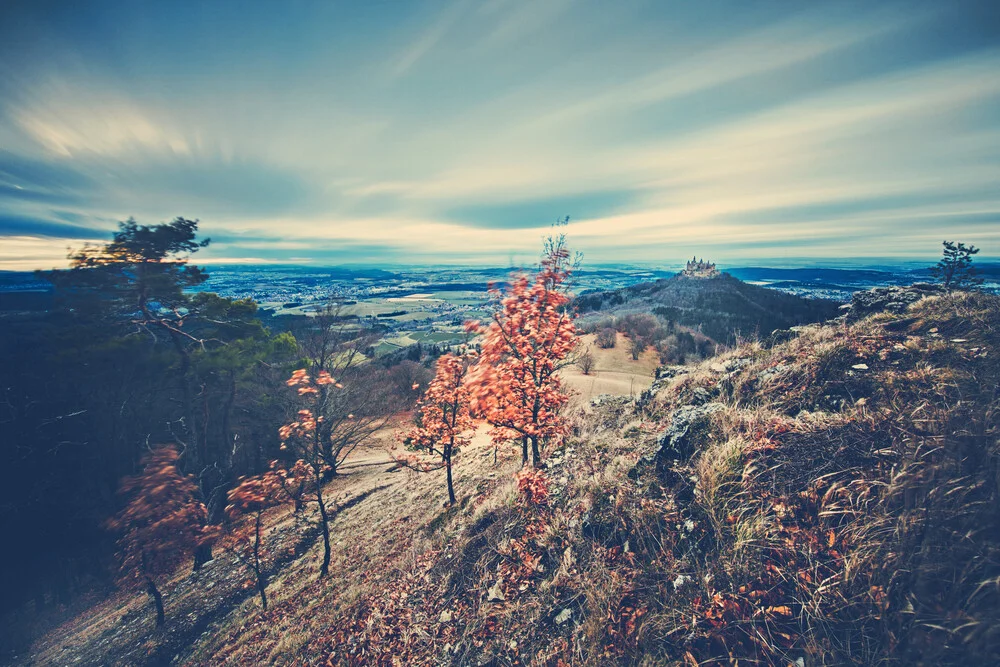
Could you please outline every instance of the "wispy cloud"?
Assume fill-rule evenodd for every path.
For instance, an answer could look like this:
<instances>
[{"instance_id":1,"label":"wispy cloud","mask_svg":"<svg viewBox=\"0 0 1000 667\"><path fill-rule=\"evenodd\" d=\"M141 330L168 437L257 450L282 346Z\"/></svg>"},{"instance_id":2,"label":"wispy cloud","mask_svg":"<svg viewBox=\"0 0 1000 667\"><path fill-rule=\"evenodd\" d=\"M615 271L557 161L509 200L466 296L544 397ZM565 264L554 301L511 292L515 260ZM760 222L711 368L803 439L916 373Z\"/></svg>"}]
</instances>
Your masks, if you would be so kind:
<instances>
[{"instance_id":1,"label":"wispy cloud","mask_svg":"<svg viewBox=\"0 0 1000 667\"><path fill-rule=\"evenodd\" d=\"M696 5L585 0L496 1L427 3L294 6L279 21L269 14L220 9L222 23L178 9L108 7L61 22L23 5L16 21L0 21L0 237L32 260L0 255L0 267L65 255L65 243L101 237L129 214L150 222L181 216L202 218L206 234L220 239L202 254L206 260L402 261L431 258L505 261L510 253L533 253L552 219L571 214L573 241L595 261L672 261L695 252L729 260L789 254L797 256L933 255L943 234L964 239L1000 256L996 227L1000 209L1000 28L990 28L977 1L941 6L896 4L811 7L715 2Z\"/></svg>"},{"instance_id":2,"label":"wispy cloud","mask_svg":"<svg viewBox=\"0 0 1000 667\"><path fill-rule=\"evenodd\" d=\"M908 15L903 21L884 22L867 16L855 23L826 25L823 15L796 16L755 30L750 33L694 53L676 53L670 62L648 73L610 86L579 102L567 105L540 117L534 122L543 127L569 122L585 122L603 114L627 112L637 108L710 90L748 78L777 73L792 66L834 53L926 19L926 12Z\"/></svg>"},{"instance_id":3,"label":"wispy cloud","mask_svg":"<svg viewBox=\"0 0 1000 667\"><path fill-rule=\"evenodd\" d=\"M67 255L70 248L79 246L78 239L65 239L54 237L20 236L11 235L3 237L3 243L0 243L0 269L15 271L19 270L28 271L39 269L63 268L68 265Z\"/></svg>"},{"instance_id":4,"label":"wispy cloud","mask_svg":"<svg viewBox=\"0 0 1000 667\"><path fill-rule=\"evenodd\" d=\"M447 33L453 28L468 8L469 4L466 0L459 0L446 6L432 22L420 32L419 36L396 58L390 69L390 78L396 78L404 75L412 68L446 37Z\"/></svg>"}]
</instances>

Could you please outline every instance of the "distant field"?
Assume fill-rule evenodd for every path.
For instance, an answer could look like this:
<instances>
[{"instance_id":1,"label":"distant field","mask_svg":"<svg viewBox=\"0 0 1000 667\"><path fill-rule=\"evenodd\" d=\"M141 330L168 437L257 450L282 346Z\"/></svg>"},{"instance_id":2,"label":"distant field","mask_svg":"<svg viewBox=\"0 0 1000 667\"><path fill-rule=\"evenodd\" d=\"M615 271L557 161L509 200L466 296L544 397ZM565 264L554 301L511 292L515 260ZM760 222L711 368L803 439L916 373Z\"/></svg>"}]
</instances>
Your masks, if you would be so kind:
<instances>
[{"instance_id":1,"label":"distant field","mask_svg":"<svg viewBox=\"0 0 1000 667\"><path fill-rule=\"evenodd\" d=\"M403 322L420 321L434 319L437 314L429 311L419 311L415 312L409 312L404 315L389 317L382 319L391 320L397 322Z\"/></svg>"},{"instance_id":2,"label":"distant field","mask_svg":"<svg viewBox=\"0 0 1000 667\"><path fill-rule=\"evenodd\" d=\"M397 343L383 340L376 344L374 347L375 357L381 357L406 347Z\"/></svg>"},{"instance_id":3,"label":"distant field","mask_svg":"<svg viewBox=\"0 0 1000 667\"><path fill-rule=\"evenodd\" d=\"M268 309L273 311L274 315L290 315L301 316L314 314L318 306L314 304L304 304L291 307L285 307L282 302L260 302L258 307Z\"/></svg>"},{"instance_id":4,"label":"distant field","mask_svg":"<svg viewBox=\"0 0 1000 667\"><path fill-rule=\"evenodd\" d=\"M418 343L425 345L441 344L452 345L466 342L470 338L456 323L471 319L478 320L486 318L488 314L479 309L486 303L482 292L466 290L415 293L402 297L373 297L340 307L340 315L360 318L377 317L380 323L391 326L396 330L375 346L375 356L384 356ZM317 302L295 303L286 301L261 304L279 315L314 316L323 305ZM424 328L431 324L436 328L417 331L406 331L409 327Z\"/></svg>"},{"instance_id":5,"label":"distant field","mask_svg":"<svg viewBox=\"0 0 1000 667\"><path fill-rule=\"evenodd\" d=\"M390 297L384 300L388 302L397 304L404 303L427 303L427 304L444 301L443 299L437 298L433 298L431 294L415 294L404 297Z\"/></svg>"},{"instance_id":6,"label":"distant field","mask_svg":"<svg viewBox=\"0 0 1000 667\"><path fill-rule=\"evenodd\" d=\"M364 317L371 316L375 316L395 312L402 310L409 310L405 304L391 302L386 299L374 299L362 301L354 305L343 308L342 313L345 315L351 315Z\"/></svg>"},{"instance_id":7,"label":"distant field","mask_svg":"<svg viewBox=\"0 0 1000 667\"><path fill-rule=\"evenodd\" d=\"M382 341L375 346L376 356L382 356L418 343L425 345L436 344L455 344L464 343L469 336L463 331L415 331L387 338Z\"/></svg>"},{"instance_id":8,"label":"distant field","mask_svg":"<svg viewBox=\"0 0 1000 667\"><path fill-rule=\"evenodd\" d=\"M447 302L454 305L461 306L481 306L486 300L481 292L461 291L453 292L436 292L430 295L432 298Z\"/></svg>"},{"instance_id":9,"label":"distant field","mask_svg":"<svg viewBox=\"0 0 1000 667\"><path fill-rule=\"evenodd\" d=\"M439 343L455 341L460 342L465 341L468 335L463 332L432 331L428 332L415 332L409 335L420 343Z\"/></svg>"},{"instance_id":10,"label":"distant field","mask_svg":"<svg viewBox=\"0 0 1000 667\"><path fill-rule=\"evenodd\" d=\"M570 401L584 404L594 397L603 394L627 396L631 394L637 395L652 384L653 373L660 364L656 352L651 348L647 349L638 360L633 360L627 350L628 340L619 332L615 348L606 350L599 348L594 341L595 337L592 333L581 337L579 351L590 349L595 358L595 367L589 375L584 375L576 365L563 369L560 374L567 386L576 393Z\"/></svg>"}]
</instances>

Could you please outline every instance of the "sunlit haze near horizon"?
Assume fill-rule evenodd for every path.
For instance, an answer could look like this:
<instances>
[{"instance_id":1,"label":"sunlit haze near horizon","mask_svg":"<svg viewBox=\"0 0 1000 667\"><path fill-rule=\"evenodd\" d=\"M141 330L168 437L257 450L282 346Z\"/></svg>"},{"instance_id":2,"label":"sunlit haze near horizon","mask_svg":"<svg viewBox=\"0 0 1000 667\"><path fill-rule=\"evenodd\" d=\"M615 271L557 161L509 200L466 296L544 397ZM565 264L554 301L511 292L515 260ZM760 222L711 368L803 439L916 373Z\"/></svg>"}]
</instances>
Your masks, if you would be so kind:
<instances>
[{"instance_id":1,"label":"sunlit haze near horizon","mask_svg":"<svg viewBox=\"0 0 1000 667\"><path fill-rule=\"evenodd\" d=\"M553 220L570 215L569 240L591 263L675 263L695 254L727 263L912 259L937 256L944 238L977 244L984 258L1000 256L1000 10L994 2L796 3L515 0L427 2L294 2L266 7L261 3L14 2L0 9L0 270L64 266L67 248L107 240L119 221L134 216L141 224L196 217L213 244L196 256L199 263L442 263L505 264L532 258Z\"/></svg>"}]
</instances>

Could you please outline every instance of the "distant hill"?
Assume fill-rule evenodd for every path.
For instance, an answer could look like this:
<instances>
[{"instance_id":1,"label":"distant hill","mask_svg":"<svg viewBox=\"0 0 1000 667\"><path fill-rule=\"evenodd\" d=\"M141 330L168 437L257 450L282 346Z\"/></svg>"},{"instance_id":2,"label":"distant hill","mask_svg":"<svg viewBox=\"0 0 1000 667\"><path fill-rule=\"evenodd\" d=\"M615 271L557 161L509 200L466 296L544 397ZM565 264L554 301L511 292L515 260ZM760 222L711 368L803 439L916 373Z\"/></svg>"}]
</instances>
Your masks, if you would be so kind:
<instances>
[{"instance_id":1,"label":"distant hill","mask_svg":"<svg viewBox=\"0 0 1000 667\"><path fill-rule=\"evenodd\" d=\"M581 315L596 313L619 316L640 312L651 313L685 326L697 329L716 341L731 343L739 333L766 335L777 329L828 319L837 315L839 304L831 300L809 299L746 283L726 273L710 278L692 278L679 274L670 278L610 291L581 295L574 301Z\"/></svg>"},{"instance_id":2,"label":"distant hill","mask_svg":"<svg viewBox=\"0 0 1000 667\"><path fill-rule=\"evenodd\" d=\"M44 311L51 307L53 295L51 284L43 280L39 280L33 272L19 271L0 271L0 312Z\"/></svg>"},{"instance_id":3,"label":"distant hill","mask_svg":"<svg viewBox=\"0 0 1000 667\"><path fill-rule=\"evenodd\" d=\"M847 283L860 283L865 282L877 284L887 284L907 281L909 277L907 273L895 272L885 270L861 268L857 269L829 268L784 268L762 267L744 267L727 269L728 273L742 280L753 281L767 280L772 281L821 282L842 284Z\"/></svg>"}]
</instances>

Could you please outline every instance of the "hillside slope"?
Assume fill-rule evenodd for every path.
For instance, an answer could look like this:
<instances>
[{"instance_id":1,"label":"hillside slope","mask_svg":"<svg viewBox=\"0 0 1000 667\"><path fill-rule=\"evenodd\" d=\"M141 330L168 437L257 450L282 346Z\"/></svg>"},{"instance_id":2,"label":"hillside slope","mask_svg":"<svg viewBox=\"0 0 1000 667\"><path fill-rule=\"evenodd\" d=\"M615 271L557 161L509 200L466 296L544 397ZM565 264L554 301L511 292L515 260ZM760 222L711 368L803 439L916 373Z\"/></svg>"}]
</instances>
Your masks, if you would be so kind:
<instances>
[{"instance_id":1,"label":"hillside slope","mask_svg":"<svg viewBox=\"0 0 1000 667\"><path fill-rule=\"evenodd\" d=\"M635 312L654 313L685 326L695 328L718 342L733 343L739 333L746 337L754 335L766 336L775 330L828 319L836 315L839 304L829 301L808 299L743 282L724 272L715 278L692 278L681 275L611 291L582 295L574 301L581 314L597 311L601 313L619 316Z\"/></svg>"},{"instance_id":2,"label":"hillside slope","mask_svg":"<svg viewBox=\"0 0 1000 667\"><path fill-rule=\"evenodd\" d=\"M332 482L343 502L332 527L339 545L330 579L316 582L316 547L289 555L273 582L273 604L267 613L249 595L235 596L182 649L163 651L170 630L153 631L151 614L139 598L132 600L130 651L115 630L92 630L109 606L88 613L38 643L29 664L164 664L501 665L896 664L998 664L1000 658L1000 298L979 293L923 298L897 312L879 312L858 320L800 328L779 343L743 345L698 366L670 369L641 400L608 399L575 414L573 436L549 455L545 472L513 482L516 460L492 461L493 449L481 438L461 456L458 473L459 506L442 510L441 479L372 467ZM172 621L202 615L205 600L231 594L204 589L199 598L188 584L184 597L167 602ZM273 530L286 530L290 518L278 511L270 518Z\"/></svg>"}]
</instances>

